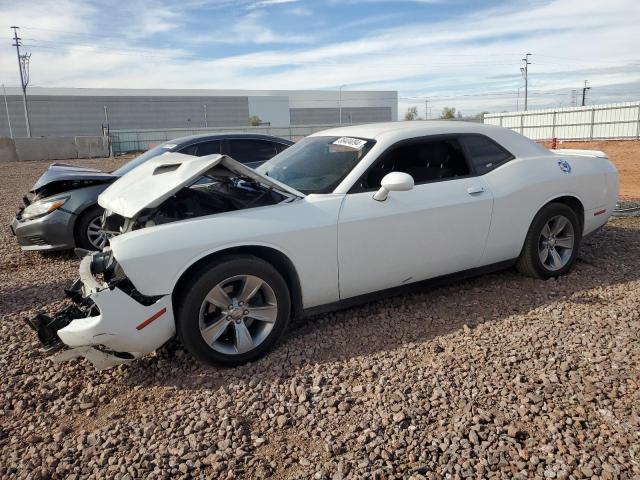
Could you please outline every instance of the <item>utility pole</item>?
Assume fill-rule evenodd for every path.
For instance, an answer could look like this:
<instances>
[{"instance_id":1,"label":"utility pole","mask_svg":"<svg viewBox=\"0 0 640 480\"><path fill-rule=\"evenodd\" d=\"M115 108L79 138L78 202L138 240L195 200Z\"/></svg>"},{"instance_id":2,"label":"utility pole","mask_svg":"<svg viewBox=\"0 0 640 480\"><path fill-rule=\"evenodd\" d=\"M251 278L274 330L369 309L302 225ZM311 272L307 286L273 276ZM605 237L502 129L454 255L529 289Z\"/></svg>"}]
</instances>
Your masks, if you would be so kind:
<instances>
[{"instance_id":1,"label":"utility pole","mask_svg":"<svg viewBox=\"0 0 640 480\"><path fill-rule=\"evenodd\" d=\"M27 86L29 82L29 66L30 54L20 54L21 38L17 36L19 27L15 26L11 27L14 31L14 39L15 43L11 45L16 47L19 69L21 83L23 95L23 101L25 117L25 121L27 136L31 138L31 131L27 104L26 93Z\"/></svg>"},{"instance_id":2,"label":"utility pole","mask_svg":"<svg viewBox=\"0 0 640 480\"><path fill-rule=\"evenodd\" d=\"M581 106L585 106L586 92L588 90L592 88L587 86L588 82L586 79L584 82L584 86L582 90L582 102Z\"/></svg>"},{"instance_id":3,"label":"utility pole","mask_svg":"<svg viewBox=\"0 0 640 480\"><path fill-rule=\"evenodd\" d=\"M2 84L3 93L6 112L8 125L9 130L10 138L13 139L13 135L10 116L7 99L5 86L6 85Z\"/></svg>"},{"instance_id":4,"label":"utility pole","mask_svg":"<svg viewBox=\"0 0 640 480\"><path fill-rule=\"evenodd\" d=\"M524 110L527 111L528 107L528 65L531 65L531 62L529 62L529 58L532 54L530 53L526 53L525 58L521 59L524 63L524 67L521 67L521 73L523 74L525 81L525 89L524 106Z\"/></svg>"},{"instance_id":5,"label":"utility pole","mask_svg":"<svg viewBox=\"0 0 640 480\"><path fill-rule=\"evenodd\" d=\"M425 120L428 120L429 116L428 98L425 98Z\"/></svg>"}]
</instances>

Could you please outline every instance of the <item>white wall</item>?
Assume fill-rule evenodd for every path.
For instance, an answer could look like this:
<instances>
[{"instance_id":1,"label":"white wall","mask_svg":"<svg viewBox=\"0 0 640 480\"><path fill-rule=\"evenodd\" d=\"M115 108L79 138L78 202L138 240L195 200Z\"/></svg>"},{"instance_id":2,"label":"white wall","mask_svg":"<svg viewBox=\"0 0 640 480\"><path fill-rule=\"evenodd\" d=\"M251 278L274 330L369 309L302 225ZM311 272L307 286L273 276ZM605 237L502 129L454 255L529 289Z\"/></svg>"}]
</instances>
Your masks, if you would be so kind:
<instances>
[{"instance_id":1,"label":"white wall","mask_svg":"<svg viewBox=\"0 0 640 480\"><path fill-rule=\"evenodd\" d=\"M538 140L555 138L562 139L632 138L640 138L640 102L625 102L620 103L551 109L546 109L488 114L484 116L484 123L506 127L516 131L530 138Z\"/></svg>"}]
</instances>

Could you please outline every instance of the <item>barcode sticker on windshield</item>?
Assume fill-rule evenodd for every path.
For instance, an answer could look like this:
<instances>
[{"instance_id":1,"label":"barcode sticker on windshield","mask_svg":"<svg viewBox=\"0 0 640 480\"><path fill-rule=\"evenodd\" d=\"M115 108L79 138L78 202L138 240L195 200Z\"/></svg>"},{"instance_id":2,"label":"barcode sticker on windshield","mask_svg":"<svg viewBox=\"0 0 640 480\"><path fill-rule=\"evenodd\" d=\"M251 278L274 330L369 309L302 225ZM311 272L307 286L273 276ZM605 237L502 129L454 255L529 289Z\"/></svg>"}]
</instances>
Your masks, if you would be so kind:
<instances>
[{"instance_id":1,"label":"barcode sticker on windshield","mask_svg":"<svg viewBox=\"0 0 640 480\"><path fill-rule=\"evenodd\" d=\"M348 147L359 150L368 142L361 139L349 137L341 137L333 142L333 145L337 145L341 146Z\"/></svg>"}]
</instances>

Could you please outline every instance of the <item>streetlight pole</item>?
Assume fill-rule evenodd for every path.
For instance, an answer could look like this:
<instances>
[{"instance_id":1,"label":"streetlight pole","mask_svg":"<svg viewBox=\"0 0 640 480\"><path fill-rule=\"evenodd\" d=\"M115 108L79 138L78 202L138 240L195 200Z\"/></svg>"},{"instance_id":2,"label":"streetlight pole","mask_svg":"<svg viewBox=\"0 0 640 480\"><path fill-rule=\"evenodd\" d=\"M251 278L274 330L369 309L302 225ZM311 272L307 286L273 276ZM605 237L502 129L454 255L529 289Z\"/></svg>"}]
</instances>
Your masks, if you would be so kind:
<instances>
[{"instance_id":1,"label":"streetlight pole","mask_svg":"<svg viewBox=\"0 0 640 480\"><path fill-rule=\"evenodd\" d=\"M342 89L347 85L341 85L339 88L339 124L342 125Z\"/></svg>"},{"instance_id":2,"label":"streetlight pole","mask_svg":"<svg viewBox=\"0 0 640 480\"><path fill-rule=\"evenodd\" d=\"M519 86L517 89L517 96L516 107L516 111L519 111L519 105L520 89L523 88Z\"/></svg>"},{"instance_id":3,"label":"streetlight pole","mask_svg":"<svg viewBox=\"0 0 640 480\"><path fill-rule=\"evenodd\" d=\"M10 137L12 139L13 139L13 135L11 123L10 115L8 107L6 92L5 86L6 85L2 84L3 93L6 112L7 118Z\"/></svg>"}]
</instances>

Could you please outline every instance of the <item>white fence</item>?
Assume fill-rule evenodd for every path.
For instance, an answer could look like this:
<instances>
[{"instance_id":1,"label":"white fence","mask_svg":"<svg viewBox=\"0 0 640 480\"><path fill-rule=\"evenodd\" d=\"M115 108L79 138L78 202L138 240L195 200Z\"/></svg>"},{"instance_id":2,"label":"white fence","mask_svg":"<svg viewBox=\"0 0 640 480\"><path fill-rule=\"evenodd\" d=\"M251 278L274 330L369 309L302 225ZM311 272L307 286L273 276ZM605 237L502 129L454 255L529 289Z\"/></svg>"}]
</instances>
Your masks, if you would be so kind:
<instances>
[{"instance_id":1,"label":"white fence","mask_svg":"<svg viewBox=\"0 0 640 480\"><path fill-rule=\"evenodd\" d=\"M640 139L640 102L626 102L620 103L551 109L534 110L488 114L484 115L484 123L510 128L532 139L543 140L555 138L560 139Z\"/></svg>"},{"instance_id":2,"label":"white fence","mask_svg":"<svg viewBox=\"0 0 640 480\"><path fill-rule=\"evenodd\" d=\"M202 128L142 129L120 130L111 130L110 135L114 154L146 150L151 147L176 138L191 135L226 133L251 133L271 135L295 141L316 132L339 126L331 123L326 125L287 126L281 127L266 126L248 127Z\"/></svg>"}]
</instances>

